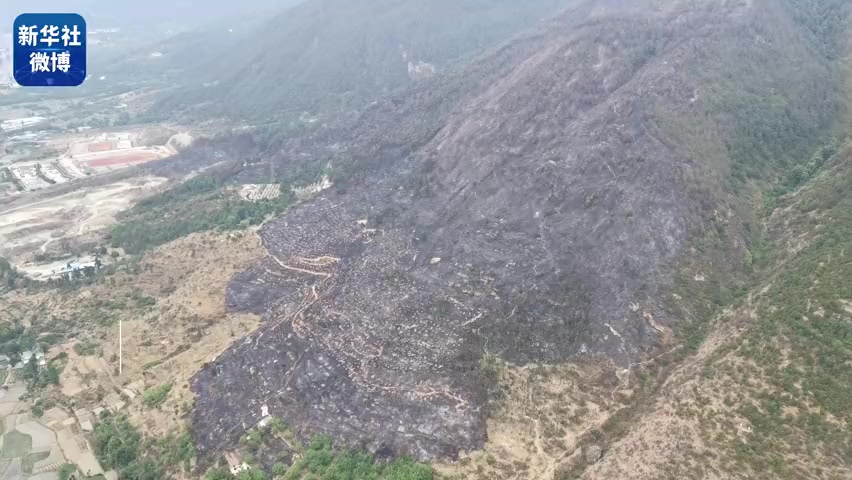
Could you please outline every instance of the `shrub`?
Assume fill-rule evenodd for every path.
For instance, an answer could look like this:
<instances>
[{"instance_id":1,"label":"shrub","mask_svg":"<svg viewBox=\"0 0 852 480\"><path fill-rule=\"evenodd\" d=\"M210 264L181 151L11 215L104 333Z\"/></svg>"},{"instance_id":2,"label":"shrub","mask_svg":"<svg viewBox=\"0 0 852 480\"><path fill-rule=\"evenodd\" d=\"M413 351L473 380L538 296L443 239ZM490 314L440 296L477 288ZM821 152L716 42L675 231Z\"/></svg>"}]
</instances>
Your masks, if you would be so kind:
<instances>
[{"instance_id":1,"label":"shrub","mask_svg":"<svg viewBox=\"0 0 852 480\"><path fill-rule=\"evenodd\" d=\"M143 404L149 408L158 408L165 402L172 387L172 383L167 383L147 390L143 395Z\"/></svg>"}]
</instances>

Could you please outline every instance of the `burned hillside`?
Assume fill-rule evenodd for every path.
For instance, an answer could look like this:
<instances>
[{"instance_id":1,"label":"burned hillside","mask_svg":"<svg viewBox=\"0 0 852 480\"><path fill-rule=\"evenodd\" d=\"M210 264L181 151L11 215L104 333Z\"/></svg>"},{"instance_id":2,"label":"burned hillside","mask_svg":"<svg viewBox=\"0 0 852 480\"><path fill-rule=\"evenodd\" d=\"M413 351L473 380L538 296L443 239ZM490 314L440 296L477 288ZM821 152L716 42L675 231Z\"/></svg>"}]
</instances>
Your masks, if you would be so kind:
<instances>
[{"instance_id":1,"label":"burned hillside","mask_svg":"<svg viewBox=\"0 0 852 480\"><path fill-rule=\"evenodd\" d=\"M451 457L482 445L486 436L483 410L487 381L477 367L484 351L514 362L559 362L571 359L608 359L621 369L641 360L679 320L672 292L676 268L693 254L688 247L710 230L724 232L721 270L736 271L748 240L749 214L727 188L746 155L752 163L774 158L766 171L783 166L784 156L751 148L766 141L763 124L748 124L753 138L738 133L747 122L776 121L785 135L807 145L836 109L825 93L835 88L836 72L814 55L808 33L794 23L780 2L748 2L674 2L624 13L615 2L601 2L570 12L505 45L463 71L399 93L363 113L358 120L295 140L274 157L283 166L307 162L321 164L339 156L339 138L346 138L346 162L335 166L349 177L316 199L298 205L260 230L267 258L232 281L227 295L230 308L263 313L267 324L205 367L192 381L197 400L193 417L199 451L210 454L227 447L266 413L282 417L304 433L326 432L350 445L385 454L411 454L421 458ZM786 102L782 111L744 110L728 109L707 97L731 90L730 81L752 82L752 91L769 91ZM752 79L752 70L759 67L764 77ZM722 97L733 105L742 99Z\"/></svg>"}]
</instances>

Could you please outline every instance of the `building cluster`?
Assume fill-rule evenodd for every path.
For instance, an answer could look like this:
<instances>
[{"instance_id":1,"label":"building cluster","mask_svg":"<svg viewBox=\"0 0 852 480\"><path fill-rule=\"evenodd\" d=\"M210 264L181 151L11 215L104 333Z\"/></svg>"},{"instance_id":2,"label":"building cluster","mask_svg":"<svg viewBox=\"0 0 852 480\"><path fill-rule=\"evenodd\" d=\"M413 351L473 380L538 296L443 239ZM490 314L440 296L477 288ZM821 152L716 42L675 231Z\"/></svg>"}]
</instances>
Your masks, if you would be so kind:
<instances>
[{"instance_id":1,"label":"building cluster","mask_svg":"<svg viewBox=\"0 0 852 480\"><path fill-rule=\"evenodd\" d=\"M9 132L24 129L36 125L45 121L46 117L36 116L7 120L0 123L0 128L5 132Z\"/></svg>"},{"instance_id":2,"label":"building cluster","mask_svg":"<svg viewBox=\"0 0 852 480\"><path fill-rule=\"evenodd\" d=\"M117 150L123 150L133 148L133 142L129 133L103 133L97 137L87 145L87 150L89 153L93 153Z\"/></svg>"},{"instance_id":3,"label":"building cluster","mask_svg":"<svg viewBox=\"0 0 852 480\"><path fill-rule=\"evenodd\" d=\"M31 349L21 352L19 361L13 364L12 359L7 355L0 355L0 369L12 369L19 372L21 370L34 359L38 367L44 367L48 364L44 352L39 345L37 345ZM7 379L11 379L11 376L7 376Z\"/></svg>"},{"instance_id":4,"label":"building cluster","mask_svg":"<svg viewBox=\"0 0 852 480\"><path fill-rule=\"evenodd\" d=\"M27 191L31 191L41 189L50 186L50 183L39 174L39 164L24 165L17 165L10 168L11 173L23 187Z\"/></svg>"},{"instance_id":5,"label":"building cluster","mask_svg":"<svg viewBox=\"0 0 852 480\"><path fill-rule=\"evenodd\" d=\"M68 262L64 267L58 270L52 271L52 278L61 278L68 280L84 276L91 276L97 271L101 264L99 259L95 258L94 260L85 262L77 261Z\"/></svg>"},{"instance_id":6,"label":"building cluster","mask_svg":"<svg viewBox=\"0 0 852 480\"><path fill-rule=\"evenodd\" d=\"M16 369L21 369L27 364L35 357L36 362L39 367L43 367L47 365L47 362L44 353L39 345L37 345L31 350L26 350L21 353L21 361L17 363L14 367Z\"/></svg>"},{"instance_id":7,"label":"building cluster","mask_svg":"<svg viewBox=\"0 0 852 480\"><path fill-rule=\"evenodd\" d=\"M274 199L280 197L281 192L281 188L280 184L248 184L239 186L239 196L243 199L249 201L257 201Z\"/></svg>"}]
</instances>

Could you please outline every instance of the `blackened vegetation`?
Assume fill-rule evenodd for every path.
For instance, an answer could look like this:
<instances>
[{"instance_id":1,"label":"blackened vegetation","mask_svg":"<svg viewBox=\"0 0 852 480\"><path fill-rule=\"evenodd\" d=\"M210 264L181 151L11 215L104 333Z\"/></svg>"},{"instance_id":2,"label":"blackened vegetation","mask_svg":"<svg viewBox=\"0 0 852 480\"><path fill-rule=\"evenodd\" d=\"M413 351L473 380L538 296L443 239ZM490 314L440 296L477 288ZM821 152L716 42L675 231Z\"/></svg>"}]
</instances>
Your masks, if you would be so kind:
<instances>
[{"instance_id":1,"label":"blackened vegetation","mask_svg":"<svg viewBox=\"0 0 852 480\"><path fill-rule=\"evenodd\" d=\"M301 436L327 432L349 445L384 454L411 454L419 458L451 457L484 444L484 410L487 381L478 364L484 351L521 364L605 356L623 367L639 360L678 319L669 314L674 270L685 257L685 244L708 227L724 229L728 242L717 269L742 265L740 254L747 237L739 223L720 224L715 218L738 203L723 188L735 162L730 117L705 97L745 70L783 63L799 66L810 53L773 25L788 18L779 4L756 0L752 2L674 2L654 8L637 1L626 15L615 9L621 2L594 2L512 42L461 72L399 94L367 110L357 121L295 139L277 157L284 163L320 162L340 154L340 138L346 138L348 180L320 198L295 206L260 232L269 256L233 281L227 294L230 308L264 314L267 324L205 367L191 383L198 398L193 416L199 451L210 455L233 444L241 433L260 421L263 409L295 426ZM825 119L807 111L808 95L780 80L786 72L767 68L765 84L777 84L775 94L789 103L780 115L805 123L802 141L812 141ZM816 62L794 84L821 93L835 80ZM697 73L722 64L725 79L702 76ZM755 57L744 67L741 44Z\"/></svg>"},{"instance_id":2,"label":"blackened vegetation","mask_svg":"<svg viewBox=\"0 0 852 480\"><path fill-rule=\"evenodd\" d=\"M476 366L478 344L474 338L463 338L461 324L475 317L476 309L459 305L466 295L441 278L452 279L449 263L432 265L430 256L416 258L417 252L408 232L359 224L366 213L356 207L367 203L352 202L352 209L325 199L308 204L271 224L262 234L271 256L234 282L227 297L232 307L256 308L259 301L270 322L254 335L242 341L195 378L194 388L210 394L199 396L195 419L211 426L201 431L199 441L213 449L227 445L230 432L238 433L260 420L264 404L273 413L312 431L323 431L378 453L410 452L420 457L454 456L461 445L482 443L485 434L479 413L482 394ZM375 425L388 433L378 439L364 425ZM215 388L223 382L234 382L228 389ZM235 404L245 417L233 416Z\"/></svg>"},{"instance_id":3,"label":"blackened vegetation","mask_svg":"<svg viewBox=\"0 0 852 480\"><path fill-rule=\"evenodd\" d=\"M170 177L181 176L197 170L201 165L207 171L218 177L231 176L239 167L240 163L255 157L266 146L258 143L258 139L250 134L225 134L214 139L208 138L201 138L194 142L192 147L181 152L176 156L160 162L153 162L144 166L144 171L156 175Z\"/></svg>"}]
</instances>

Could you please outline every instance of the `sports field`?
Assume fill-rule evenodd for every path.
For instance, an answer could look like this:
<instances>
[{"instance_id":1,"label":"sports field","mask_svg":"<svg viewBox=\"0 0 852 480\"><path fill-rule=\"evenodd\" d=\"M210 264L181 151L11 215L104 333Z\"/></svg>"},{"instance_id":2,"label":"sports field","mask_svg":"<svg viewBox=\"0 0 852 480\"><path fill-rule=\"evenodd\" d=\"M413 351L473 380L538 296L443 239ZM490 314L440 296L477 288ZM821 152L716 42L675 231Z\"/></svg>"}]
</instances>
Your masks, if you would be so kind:
<instances>
[{"instance_id":1,"label":"sports field","mask_svg":"<svg viewBox=\"0 0 852 480\"><path fill-rule=\"evenodd\" d=\"M160 158L158 154L151 152L138 152L135 153L111 156L88 161L85 162L86 166L93 168L119 166L146 162Z\"/></svg>"}]
</instances>

